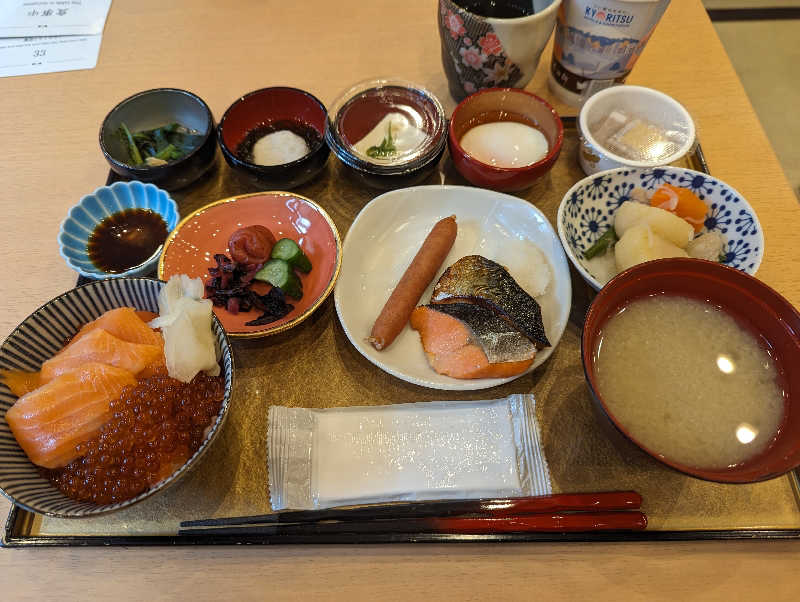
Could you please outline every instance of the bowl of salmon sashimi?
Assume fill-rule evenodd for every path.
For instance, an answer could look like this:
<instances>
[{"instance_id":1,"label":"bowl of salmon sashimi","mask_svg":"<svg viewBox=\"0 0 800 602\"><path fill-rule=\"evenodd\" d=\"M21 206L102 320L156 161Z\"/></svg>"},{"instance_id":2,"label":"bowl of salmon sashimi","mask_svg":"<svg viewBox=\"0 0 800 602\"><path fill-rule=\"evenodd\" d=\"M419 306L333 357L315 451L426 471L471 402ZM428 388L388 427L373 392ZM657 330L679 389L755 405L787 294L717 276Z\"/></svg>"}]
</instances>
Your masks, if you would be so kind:
<instances>
[{"instance_id":1,"label":"bowl of salmon sashimi","mask_svg":"<svg viewBox=\"0 0 800 602\"><path fill-rule=\"evenodd\" d=\"M168 283L144 278L98 280L64 293L38 309L11 333L0 350L0 491L14 503L30 511L57 517L84 517L121 509L143 500L175 482L198 461L217 435L228 410L233 376L233 362L228 340L207 299L203 299L203 281L175 275Z\"/></svg>"}]
</instances>

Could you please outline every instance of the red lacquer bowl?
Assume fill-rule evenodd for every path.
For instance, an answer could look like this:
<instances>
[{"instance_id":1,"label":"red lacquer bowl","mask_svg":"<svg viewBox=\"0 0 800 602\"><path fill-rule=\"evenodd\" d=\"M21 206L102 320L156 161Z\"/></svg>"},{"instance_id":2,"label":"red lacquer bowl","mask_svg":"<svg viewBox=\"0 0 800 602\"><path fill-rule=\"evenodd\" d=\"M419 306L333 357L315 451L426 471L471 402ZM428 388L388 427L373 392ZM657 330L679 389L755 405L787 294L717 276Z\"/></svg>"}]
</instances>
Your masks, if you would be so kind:
<instances>
[{"instance_id":1,"label":"red lacquer bowl","mask_svg":"<svg viewBox=\"0 0 800 602\"><path fill-rule=\"evenodd\" d=\"M236 100L225 112L218 126L218 137L220 148L227 162L234 171L245 175L261 187L270 188L291 189L306 183L319 174L324 167L330 151L324 139L327 111L322 102L311 94L303 90L287 87L270 87L251 92ZM307 133L316 132L316 139L307 139L309 151L305 156L290 162L277 165L259 165L238 155L237 150L250 131L260 126L280 123L282 122L305 126Z\"/></svg>"},{"instance_id":2,"label":"red lacquer bowl","mask_svg":"<svg viewBox=\"0 0 800 602\"><path fill-rule=\"evenodd\" d=\"M551 169L560 154L563 140L563 124L557 112L545 101L536 95L515 88L492 88L477 92L468 97L457 106L451 117L448 134L448 144L451 158L458 172L473 185L505 192L519 191L531 186ZM500 120L522 121L539 129L547 139L549 147L548 154L537 162L527 166L515 168L497 167L480 161L465 151L460 144L460 140L469 129L483 123Z\"/></svg>"},{"instance_id":3,"label":"red lacquer bowl","mask_svg":"<svg viewBox=\"0 0 800 602\"><path fill-rule=\"evenodd\" d=\"M774 478L800 465L800 369L800 313L783 297L756 278L722 264L696 259L676 258L648 262L635 266L612 279L598 294L587 313L582 336L582 358L586 379L600 415L608 419L618 431L654 458L680 471L706 480L734 483L749 483ZM775 360L784 391L785 406L784 419L772 444L760 454L734 467L723 469L706 469L682 465L639 443L635 433L625 429L609 410L596 385L594 366L594 350L603 325L625 305L635 299L654 295L668 295L688 297L707 301L719 307L752 332Z\"/></svg>"},{"instance_id":4,"label":"red lacquer bowl","mask_svg":"<svg viewBox=\"0 0 800 602\"><path fill-rule=\"evenodd\" d=\"M228 242L230 235L239 228L252 225L262 225L270 229L277 239L290 238L297 242L311 261L312 269L309 274L299 274L304 293L301 300L287 299L295 308L282 319L266 325L250 326L244 324L260 316L258 310L234 314L215 306L214 311L228 335L232 337L259 337L284 331L300 323L313 313L332 291L341 267L342 253L340 237L332 220L320 206L305 197L287 192L260 192L220 200L206 206L184 218L167 238L159 263L158 276L164 281L174 274L186 274L193 278L200 277L204 282L209 279L208 268L217 266L213 256L218 253L229 255ZM268 292L270 285L257 281L253 286L260 295Z\"/></svg>"}]
</instances>

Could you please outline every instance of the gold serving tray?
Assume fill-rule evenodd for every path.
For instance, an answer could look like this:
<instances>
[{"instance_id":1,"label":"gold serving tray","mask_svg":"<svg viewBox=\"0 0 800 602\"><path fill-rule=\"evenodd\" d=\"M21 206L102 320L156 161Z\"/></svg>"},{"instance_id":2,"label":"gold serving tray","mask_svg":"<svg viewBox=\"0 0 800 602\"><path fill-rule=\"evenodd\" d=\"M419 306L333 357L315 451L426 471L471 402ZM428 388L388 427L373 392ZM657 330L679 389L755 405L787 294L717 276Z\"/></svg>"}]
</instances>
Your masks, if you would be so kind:
<instances>
[{"instance_id":1,"label":"gold serving tray","mask_svg":"<svg viewBox=\"0 0 800 602\"><path fill-rule=\"evenodd\" d=\"M219 437L196 468L171 488L128 509L92 518L60 519L34 515L18 508L11 511L4 535L5 546L167 543L233 543L205 538L175 538L181 520L270 513L266 451L267 409L272 404L318 408L357 405L374 405L448 399L470 400L499 398L514 393L535 393L543 442L555 493L634 489L644 497L642 509L650 519L647 531L640 533L564 535L432 536L428 534L394 535L376 539L338 537L326 541L398 541L576 539L689 539L746 537L800 537L800 509L794 472L767 482L745 485L711 483L686 476L657 462L627 441L613 441L597 422L584 376L580 353L581 322L594 292L573 270L573 304L570 323L551 358L532 373L497 388L471 392L441 391L412 385L387 374L366 360L349 342L339 322L331 295L309 319L291 330L262 339L231 341L237 369L229 416ZM366 188L350 177L333 154L321 175L295 192L315 200L330 214L344 240L350 224L364 205L381 192ZM563 194L584 175L577 163L577 137L573 119L567 118L562 154L550 173L531 189L516 195L536 205L553 223ZM173 194L183 216L218 199L256 191L254 184L231 171L220 156L214 169L190 188ZM467 184L445 154L437 171L424 184ZM699 147L684 165L703 171L707 170ZM257 538L259 543L270 543L267 538Z\"/></svg>"}]
</instances>

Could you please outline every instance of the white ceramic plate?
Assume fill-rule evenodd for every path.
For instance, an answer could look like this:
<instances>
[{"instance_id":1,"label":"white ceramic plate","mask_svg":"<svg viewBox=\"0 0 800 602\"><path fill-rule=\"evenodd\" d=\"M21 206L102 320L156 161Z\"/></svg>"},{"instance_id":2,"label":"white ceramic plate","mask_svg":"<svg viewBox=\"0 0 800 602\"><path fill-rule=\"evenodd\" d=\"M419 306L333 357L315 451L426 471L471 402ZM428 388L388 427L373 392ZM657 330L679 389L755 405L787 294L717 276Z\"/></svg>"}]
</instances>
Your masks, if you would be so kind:
<instances>
[{"instance_id":1,"label":"white ceramic plate","mask_svg":"<svg viewBox=\"0 0 800 602\"><path fill-rule=\"evenodd\" d=\"M376 197L361 210L348 231L343 248L343 264L334 295L338 316L350 341L367 359L383 370L406 381L426 387L450 390L472 390L493 387L520 377L464 380L437 374L429 365L417 333L407 325L394 342L386 350L378 351L366 340L382 307L434 224L445 216L456 215L459 236L436 277L423 295L420 303L428 303L434 285L443 271L461 257L472 254L482 255L505 266L523 288L532 293L531 263L538 255L534 246L540 250L549 264L552 277L543 295L536 297L541 306L546 333L552 346L539 352L528 373L544 362L559 342L568 319L571 301L571 285L567 260L559 240L547 218L532 204L512 196L477 188L454 186L422 186L392 191Z\"/></svg>"}]
</instances>

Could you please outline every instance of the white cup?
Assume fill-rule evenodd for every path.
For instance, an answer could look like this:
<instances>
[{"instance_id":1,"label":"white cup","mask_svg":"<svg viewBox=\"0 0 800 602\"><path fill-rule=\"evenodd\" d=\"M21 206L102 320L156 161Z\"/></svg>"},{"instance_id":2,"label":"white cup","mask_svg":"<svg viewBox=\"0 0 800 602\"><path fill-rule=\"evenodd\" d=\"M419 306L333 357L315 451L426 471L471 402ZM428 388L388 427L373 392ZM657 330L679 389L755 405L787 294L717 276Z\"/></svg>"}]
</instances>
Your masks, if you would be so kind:
<instances>
[{"instance_id":1,"label":"white cup","mask_svg":"<svg viewBox=\"0 0 800 602\"><path fill-rule=\"evenodd\" d=\"M624 82L643 50L671 0L564 0L558 14L555 30L552 60L548 83L551 90L560 100L577 107L586 98L597 91L615 84Z\"/></svg>"},{"instance_id":2,"label":"white cup","mask_svg":"<svg viewBox=\"0 0 800 602\"><path fill-rule=\"evenodd\" d=\"M661 92L646 87L627 85L619 85L601 91L590 97L581 108L578 119L580 142L578 149L580 166L588 176L604 170L622 167L646 168L672 164L683 158L694 146L696 135L695 124L687 110L673 98ZM665 131L680 133L683 142L674 152L657 160L647 161L634 160L624 157L605 147L593 134L598 124L610 115L614 111L619 111L647 122Z\"/></svg>"}]
</instances>

